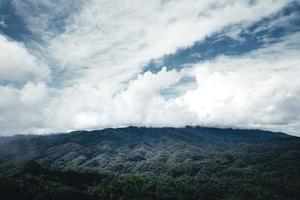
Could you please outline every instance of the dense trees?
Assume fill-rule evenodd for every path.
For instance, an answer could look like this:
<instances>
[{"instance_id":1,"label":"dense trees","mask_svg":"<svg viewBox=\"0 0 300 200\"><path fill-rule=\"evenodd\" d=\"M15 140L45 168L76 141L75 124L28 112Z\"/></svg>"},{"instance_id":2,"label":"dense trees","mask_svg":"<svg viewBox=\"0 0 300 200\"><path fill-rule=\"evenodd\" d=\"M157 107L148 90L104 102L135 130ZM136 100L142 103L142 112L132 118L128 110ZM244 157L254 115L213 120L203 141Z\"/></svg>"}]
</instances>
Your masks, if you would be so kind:
<instances>
[{"instance_id":1,"label":"dense trees","mask_svg":"<svg viewBox=\"0 0 300 200\"><path fill-rule=\"evenodd\" d=\"M102 131L84 132L45 136L18 136L0 140L0 199L25 200L55 200L59 199L86 200L182 200L223 200L227 199L236 200L271 200L275 199L294 200L300 199L300 139L282 134L258 131L227 130L198 128L168 129L151 129L130 127L125 129L110 129Z\"/></svg>"},{"instance_id":2,"label":"dense trees","mask_svg":"<svg viewBox=\"0 0 300 200\"><path fill-rule=\"evenodd\" d=\"M231 167L220 171L200 171L194 176L190 176L185 174L170 176L166 175L142 174L124 174L120 175L112 174L103 174L87 172L79 172L54 169L43 167L35 162L29 162L25 166L19 167L9 166L7 171L7 166L2 166L1 170L0 185L0 195L6 199L27 200L25 199L46 200L62 199L83 200L94 200L98 199L113 200L117 200L121 199L128 200L149 200L153 199L162 200L174 200L178 199L183 200L203 199L207 200L226 199L234 199L253 200L280 199L295 200L300 198L300 171L299 158L293 157L283 158L273 160L267 163L240 168L235 168ZM283 161L289 162L287 166Z\"/></svg>"}]
</instances>

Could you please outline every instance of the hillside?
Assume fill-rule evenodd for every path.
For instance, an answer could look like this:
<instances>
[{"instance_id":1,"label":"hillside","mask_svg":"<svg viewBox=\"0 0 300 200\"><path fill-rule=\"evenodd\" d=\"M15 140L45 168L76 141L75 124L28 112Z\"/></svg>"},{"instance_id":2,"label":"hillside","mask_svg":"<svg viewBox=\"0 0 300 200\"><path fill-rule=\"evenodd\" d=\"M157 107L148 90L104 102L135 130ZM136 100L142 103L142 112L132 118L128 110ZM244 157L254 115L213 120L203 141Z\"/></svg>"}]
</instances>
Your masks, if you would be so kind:
<instances>
[{"instance_id":1,"label":"hillside","mask_svg":"<svg viewBox=\"0 0 300 200\"><path fill-rule=\"evenodd\" d=\"M63 134L57 134L41 136L27 135L21 135L10 137L4 137L0 139L0 160L1 164L0 189L14 188L23 191L22 200L25 194L32 198L36 193L61 195L52 192L57 187L71 195L62 199L74 199L71 194L80 194L85 196L79 199L196 199L298 199L300 195L300 138L290 136L286 134L255 130L239 130L195 127L177 128L147 128L130 127L115 129L107 129L96 131L79 131ZM23 184L28 182L32 183L26 188ZM120 188L117 196L115 188ZM42 195L39 199L47 199ZM28 189L33 193L27 194ZM42 183L46 188L40 187ZM28 161L34 162L28 165ZM8 187L7 182L12 184ZM49 199L59 199L55 197Z\"/></svg>"},{"instance_id":2,"label":"hillside","mask_svg":"<svg viewBox=\"0 0 300 200\"><path fill-rule=\"evenodd\" d=\"M276 133L254 130L243 130L190 127L175 129L177 128L147 128L127 127L129 128L112 129L108 129L96 131L80 131L63 134L58 134L42 136L21 135L12 137L4 138L0 140L0 162L18 162L34 160L42 164L63 168L78 169L89 169L101 172L132 173L143 173L148 172L160 174L187 173L193 173L190 175L196 175L199 170L205 167L209 169L214 168L217 170L218 166L239 167L257 164L263 161L271 160L281 155L289 154L300 149L300 139L280 133ZM178 167L184 169L184 172L177 171ZM190 169L192 172L185 171Z\"/></svg>"}]
</instances>

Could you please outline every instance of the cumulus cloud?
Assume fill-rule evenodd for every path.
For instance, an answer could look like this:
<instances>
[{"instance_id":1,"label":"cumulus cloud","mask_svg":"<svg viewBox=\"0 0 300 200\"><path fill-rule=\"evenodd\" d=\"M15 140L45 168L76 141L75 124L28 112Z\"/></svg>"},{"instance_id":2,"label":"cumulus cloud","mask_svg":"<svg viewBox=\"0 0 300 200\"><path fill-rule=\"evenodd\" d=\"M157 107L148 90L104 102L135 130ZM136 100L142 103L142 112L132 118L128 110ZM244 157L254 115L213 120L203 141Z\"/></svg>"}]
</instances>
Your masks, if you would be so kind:
<instances>
[{"instance_id":1,"label":"cumulus cloud","mask_svg":"<svg viewBox=\"0 0 300 200\"><path fill-rule=\"evenodd\" d=\"M0 52L0 80L19 83L11 85L3 83L0 87L0 126L3 134L60 132L81 129L93 129L133 125L142 126L172 126L197 125L227 127L256 128L287 132L297 134L300 111L298 104L300 95L298 78L299 74L299 34L290 35L278 42L244 55L229 57L221 56L216 59L194 64L180 71L163 69L156 73L142 71L149 61L191 46L196 42L200 41L229 27L238 32L253 23L277 13L292 1L267 0L263 1L204 1L192 0L188 2L179 0L172 1L92 0L83 1L79 0L61 4L59 0L51 1L26 0L22 1L14 0L13 4L19 15L23 17L28 28L37 40L29 41L25 45L0 35L0 48L9 50ZM183 81L187 77L196 78L192 88ZM166 99L165 90L171 90L175 93Z\"/></svg>"},{"instance_id":2,"label":"cumulus cloud","mask_svg":"<svg viewBox=\"0 0 300 200\"><path fill-rule=\"evenodd\" d=\"M50 107L50 124L48 124L54 128L70 130L86 128L92 128L115 127L129 125L146 125L156 118L156 111L164 108L159 107L163 106L164 100L159 94L160 90L166 88L175 83L180 79L180 75L175 70L171 71L167 71L164 67L161 71L155 74L148 72L144 74L140 74L136 79L129 82L127 88L118 92L114 95L109 95L101 90L101 88L93 87L82 84L65 89L62 95L56 99ZM154 119L149 119L150 116Z\"/></svg>"},{"instance_id":3,"label":"cumulus cloud","mask_svg":"<svg viewBox=\"0 0 300 200\"><path fill-rule=\"evenodd\" d=\"M130 125L149 126L174 126L195 125L242 128L257 128L276 131L282 131L298 135L300 110L299 104L300 100L300 82L298 78L300 74L300 61L298 57L298 49L300 34L295 34L280 42L241 56L230 57L222 56L214 60L196 64L188 70L176 71L168 71L164 68L156 74L148 72L129 82L127 88L112 96L101 95L101 89L82 85L68 89L62 99L53 106L60 106L51 110L57 111L61 114L59 118L50 117L60 123L52 127L68 127L69 129L114 127ZM174 98L167 99L160 95L160 91L175 85L183 76L196 76L196 89L187 89L185 93Z\"/></svg>"},{"instance_id":4,"label":"cumulus cloud","mask_svg":"<svg viewBox=\"0 0 300 200\"><path fill-rule=\"evenodd\" d=\"M197 81L198 89L187 91L182 98L190 110L197 113L199 123L209 126L239 127L242 128L258 128L279 131L283 131L291 133L298 134L300 110L299 104L300 100L300 82L298 78L300 74L300 60L298 57L299 49L299 34L295 34L281 42L239 57L221 57L213 61L201 63L195 66L194 71Z\"/></svg>"},{"instance_id":5,"label":"cumulus cloud","mask_svg":"<svg viewBox=\"0 0 300 200\"><path fill-rule=\"evenodd\" d=\"M5 81L19 82L23 83L27 81L32 81L32 80L36 81L48 79L50 75L50 71L48 67L44 64L39 61L34 55L32 55L22 43L15 42L8 39L0 34L0 80Z\"/></svg>"},{"instance_id":6,"label":"cumulus cloud","mask_svg":"<svg viewBox=\"0 0 300 200\"><path fill-rule=\"evenodd\" d=\"M46 131L45 122L45 118L48 99L48 92L45 83L41 82L37 83L29 82L21 88L17 88L12 86L0 86L0 127L2 128L1 133L3 135L10 135L18 133L43 133Z\"/></svg>"},{"instance_id":7,"label":"cumulus cloud","mask_svg":"<svg viewBox=\"0 0 300 200\"><path fill-rule=\"evenodd\" d=\"M20 101L24 104L30 106L35 106L39 104L45 100L47 96L47 89L45 84L43 83L34 84L31 82L30 82L26 84L20 92Z\"/></svg>"}]
</instances>

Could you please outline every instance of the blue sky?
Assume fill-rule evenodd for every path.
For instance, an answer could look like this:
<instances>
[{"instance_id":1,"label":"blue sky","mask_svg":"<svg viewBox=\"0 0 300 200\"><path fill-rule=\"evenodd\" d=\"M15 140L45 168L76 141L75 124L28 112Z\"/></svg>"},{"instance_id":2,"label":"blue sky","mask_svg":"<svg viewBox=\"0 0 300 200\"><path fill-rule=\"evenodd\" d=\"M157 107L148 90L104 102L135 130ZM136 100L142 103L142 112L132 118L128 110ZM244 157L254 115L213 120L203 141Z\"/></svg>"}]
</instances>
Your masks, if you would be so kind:
<instances>
[{"instance_id":1,"label":"blue sky","mask_svg":"<svg viewBox=\"0 0 300 200\"><path fill-rule=\"evenodd\" d=\"M56 0L0 0L0 7L0 105L0 127L5 135L24 133L34 133L38 134L85 129L100 129L109 127L138 126L169 126L178 127L188 125L241 128L255 128L276 131L282 131L299 136L300 120L300 83L297 78L300 74L299 64L300 12L300 2L268 0L264 1L202 1L198 0L148 1L68 0L64 1Z\"/></svg>"},{"instance_id":2,"label":"blue sky","mask_svg":"<svg viewBox=\"0 0 300 200\"><path fill-rule=\"evenodd\" d=\"M283 37L300 30L300 6L298 2L294 2L284 8L279 12L256 22L242 30L237 37L231 37L230 32L230 27L212 35L206 38L202 41L198 41L193 45L187 48L179 49L175 53L164 56L161 60L159 65L157 65L157 61L153 60L146 66L145 71L149 70L155 72L159 71L162 66L167 66L168 69L178 68L182 68L185 64L194 63L215 58L221 55L241 55L262 47L267 43L275 43ZM282 18L291 16L296 16L288 21L272 27L266 27L266 25Z\"/></svg>"}]
</instances>

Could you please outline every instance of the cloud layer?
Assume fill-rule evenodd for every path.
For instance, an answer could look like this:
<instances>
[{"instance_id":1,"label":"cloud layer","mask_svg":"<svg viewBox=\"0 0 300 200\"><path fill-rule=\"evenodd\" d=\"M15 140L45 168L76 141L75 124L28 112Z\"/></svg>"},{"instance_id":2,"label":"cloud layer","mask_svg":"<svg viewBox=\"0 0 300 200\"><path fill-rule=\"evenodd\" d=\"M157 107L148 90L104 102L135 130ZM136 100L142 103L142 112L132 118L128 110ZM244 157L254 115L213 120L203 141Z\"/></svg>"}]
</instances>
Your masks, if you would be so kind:
<instances>
[{"instance_id":1,"label":"cloud layer","mask_svg":"<svg viewBox=\"0 0 300 200\"><path fill-rule=\"evenodd\" d=\"M1 49L0 54L0 80L4 81L19 82L25 83L28 81L38 81L47 79L50 75L50 69L46 65L42 63L33 55L32 55L22 43L15 42L8 39L1 35L0 36L0 45Z\"/></svg>"},{"instance_id":2,"label":"cloud layer","mask_svg":"<svg viewBox=\"0 0 300 200\"><path fill-rule=\"evenodd\" d=\"M295 1L235 1L179 1L103 1L89 0L68 1L63 5L58 1L38 0L14 1L12 3L18 15L22 17L33 38L22 43L14 41L0 33L0 48L6 50L0 52L0 125L3 134L60 132L81 129L93 129L133 125L140 126L174 126L195 125L246 128L256 128L286 132L297 135L300 125L299 119L300 83L296 78L300 76L299 50L300 32L292 33L275 41L266 41L261 48L242 55L230 56L219 56L215 59L190 64L180 70L163 68L156 73L144 71L145 66L152 60L162 59L166 55L191 47L197 42L205 41L206 37L232 30L228 35L237 40L241 39L240 33L251 25L276 14ZM264 25L273 27L279 23L287 23L294 18L284 16L277 21ZM188 78L196 81L186 82ZM173 95L165 95L169 91Z\"/></svg>"}]
</instances>

